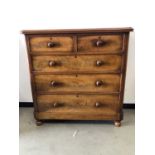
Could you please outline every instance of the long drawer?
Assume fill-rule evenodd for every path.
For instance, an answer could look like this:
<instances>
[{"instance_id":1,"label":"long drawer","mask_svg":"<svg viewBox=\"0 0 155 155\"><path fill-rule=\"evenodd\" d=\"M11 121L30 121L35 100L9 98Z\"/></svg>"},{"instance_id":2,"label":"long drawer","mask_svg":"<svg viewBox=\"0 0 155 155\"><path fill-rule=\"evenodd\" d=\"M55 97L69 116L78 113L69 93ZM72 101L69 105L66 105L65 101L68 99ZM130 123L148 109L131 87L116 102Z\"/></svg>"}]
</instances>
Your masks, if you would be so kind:
<instances>
[{"instance_id":1,"label":"long drawer","mask_svg":"<svg viewBox=\"0 0 155 155\"><path fill-rule=\"evenodd\" d=\"M81 113L86 114L86 113L91 115L94 114L99 114L104 113L105 115L112 114L116 113L118 109L117 109L119 102L119 96L117 95L75 95L38 95L37 98L38 108L38 112L48 112L52 114L53 113Z\"/></svg>"},{"instance_id":2,"label":"long drawer","mask_svg":"<svg viewBox=\"0 0 155 155\"><path fill-rule=\"evenodd\" d=\"M54 56L33 56L32 61L33 59L33 71L42 72L78 72L82 71L97 72L118 72L121 70L121 66L122 56L120 55L81 55L76 57L74 56L56 56L52 55Z\"/></svg>"},{"instance_id":3,"label":"long drawer","mask_svg":"<svg viewBox=\"0 0 155 155\"><path fill-rule=\"evenodd\" d=\"M36 75L35 78L36 86L36 90L40 92L64 92L62 91L69 92L75 92L73 91L79 92L77 91L84 92L107 92L105 93L114 92L119 92L120 90L120 75L118 74L92 74L88 75L80 74L77 74L73 75Z\"/></svg>"}]
</instances>

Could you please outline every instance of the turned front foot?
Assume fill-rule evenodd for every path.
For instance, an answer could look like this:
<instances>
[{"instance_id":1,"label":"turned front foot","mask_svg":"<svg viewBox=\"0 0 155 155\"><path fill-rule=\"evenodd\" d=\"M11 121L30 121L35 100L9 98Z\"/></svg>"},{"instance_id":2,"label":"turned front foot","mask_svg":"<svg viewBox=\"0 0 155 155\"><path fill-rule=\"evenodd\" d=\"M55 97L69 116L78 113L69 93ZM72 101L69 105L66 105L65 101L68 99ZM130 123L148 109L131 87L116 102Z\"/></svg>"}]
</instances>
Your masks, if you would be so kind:
<instances>
[{"instance_id":1,"label":"turned front foot","mask_svg":"<svg viewBox=\"0 0 155 155\"><path fill-rule=\"evenodd\" d=\"M115 128L116 127L120 127L121 125L121 121L114 121Z\"/></svg>"},{"instance_id":2,"label":"turned front foot","mask_svg":"<svg viewBox=\"0 0 155 155\"><path fill-rule=\"evenodd\" d=\"M37 120L36 123L37 126L40 126L44 123L41 121Z\"/></svg>"}]
</instances>

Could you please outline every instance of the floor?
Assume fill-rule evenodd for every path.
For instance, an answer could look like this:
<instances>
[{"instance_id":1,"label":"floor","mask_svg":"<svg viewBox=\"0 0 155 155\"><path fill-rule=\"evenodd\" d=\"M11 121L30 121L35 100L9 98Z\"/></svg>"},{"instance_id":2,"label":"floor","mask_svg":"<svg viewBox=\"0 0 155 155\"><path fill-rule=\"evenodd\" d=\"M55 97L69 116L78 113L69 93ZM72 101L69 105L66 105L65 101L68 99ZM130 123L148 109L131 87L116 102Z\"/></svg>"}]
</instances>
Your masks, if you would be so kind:
<instances>
[{"instance_id":1,"label":"floor","mask_svg":"<svg viewBox=\"0 0 155 155\"><path fill-rule=\"evenodd\" d=\"M135 132L134 117L134 110L130 109L124 111L124 119L120 128L116 127L110 122L103 122L105 121L95 122L90 121L82 122L80 121L76 122L72 121L72 122L65 121L59 122L46 123L41 126L36 126L35 121L33 117L33 108L20 108L20 140L19 149L20 155L134 155L134 136Z\"/></svg>"}]
</instances>

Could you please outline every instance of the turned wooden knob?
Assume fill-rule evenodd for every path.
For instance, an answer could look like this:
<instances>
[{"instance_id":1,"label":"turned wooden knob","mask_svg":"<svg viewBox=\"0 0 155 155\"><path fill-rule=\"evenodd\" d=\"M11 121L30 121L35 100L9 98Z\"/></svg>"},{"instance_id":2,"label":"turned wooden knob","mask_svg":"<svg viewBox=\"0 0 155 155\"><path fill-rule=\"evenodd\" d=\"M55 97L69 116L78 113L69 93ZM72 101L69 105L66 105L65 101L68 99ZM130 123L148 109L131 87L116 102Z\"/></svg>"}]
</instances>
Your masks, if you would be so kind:
<instances>
[{"instance_id":1,"label":"turned wooden knob","mask_svg":"<svg viewBox=\"0 0 155 155\"><path fill-rule=\"evenodd\" d=\"M100 86L104 83L100 80L96 81L96 86Z\"/></svg>"},{"instance_id":2,"label":"turned wooden knob","mask_svg":"<svg viewBox=\"0 0 155 155\"><path fill-rule=\"evenodd\" d=\"M100 102L96 102L95 105L97 107L98 107L102 104Z\"/></svg>"},{"instance_id":3,"label":"turned wooden knob","mask_svg":"<svg viewBox=\"0 0 155 155\"><path fill-rule=\"evenodd\" d=\"M52 67L56 65L56 63L57 62L53 61L50 60L48 64L51 68Z\"/></svg>"},{"instance_id":4,"label":"turned wooden knob","mask_svg":"<svg viewBox=\"0 0 155 155\"><path fill-rule=\"evenodd\" d=\"M104 42L103 40L98 40L96 43L97 48L98 47L103 46Z\"/></svg>"},{"instance_id":5,"label":"turned wooden knob","mask_svg":"<svg viewBox=\"0 0 155 155\"><path fill-rule=\"evenodd\" d=\"M54 47L56 44L53 42L48 42L47 45L49 48Z\"/></svg>"},{"instance_id":6,"label":"turned wooden knob","mask_svg":"<svg viewBox=\"0 0 155 155\"><path fill-rule=\"evenodd\" d=\"M53 102L53 107L58 107L59 105L58 101L57 103L56 101L54 104Z\"/></svg>"},{"instance_id":7,"label":"turned wooden knob","mask_svg":"<svg viewBox=\"0 0 155 155\"><path fill-rule=\"evenodd\" d=\"M101 66L103 63L103 61L99 60L96 61L96 66Z\"/></svg>"},{"instance_id":8,"label":"turned wooden knob","mask_svg":"<svg viewBox=\"0 0 155 155\"><path fill-rule=\"evenodd\" d=\"M57 86L58 83L55 81L51 81L50 85L53 87Z\"/></svg>"}]
</instances>

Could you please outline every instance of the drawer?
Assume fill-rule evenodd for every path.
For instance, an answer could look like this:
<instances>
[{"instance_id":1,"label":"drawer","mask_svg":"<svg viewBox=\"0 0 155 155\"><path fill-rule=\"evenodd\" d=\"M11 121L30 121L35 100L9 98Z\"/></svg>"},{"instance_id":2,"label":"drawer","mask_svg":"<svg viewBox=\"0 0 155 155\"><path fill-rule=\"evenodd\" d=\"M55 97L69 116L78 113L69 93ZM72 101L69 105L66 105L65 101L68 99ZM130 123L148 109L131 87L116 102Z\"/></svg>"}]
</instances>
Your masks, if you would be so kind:
<instances>
[{"instance_id":1,"label":"drawer","mask_svg":"<svg viewBox=\"0 0 155 155\"><path fill-rule=\"evenodd\" d=\"M78 50L79 54L81 52L91 52L95 53L100 52L106 53L115 52L120 52L122 51L123 43L123 36L121 35L98 35L94 36L82 36L78 37Z\"/></svg>"},{"instance_id":2,"label":"drawer","mask_svg":"<svg viewBox=\"0 0 155 155\"><path fill-rule=\"evenodd\" d=\"M120 88L120 75L118 74L93 74L87 75L79 74L77 75L37 75L35 76L36 88L37 91L50 92L119 92Z\"/></svg>"},{"instance_id":3,"label":"drawer","mask_svg":"<svg viewBox=\"0 0 155 155\"><path fill-rule=\"evenodd\" d=\"M85 113L92 115L93 113L97 113L110 114L114 113L118 110L117 107L119 103L119 96L117 95L75 95L39 95L38 97L37 95L38 111L40 112L44 112L68 113L82 113L87 114Z\"/></svg>"},{"instance_id":4,"label":"drawer","mask_svg":"<svg viewBox=\"0 0 155 155\"><path fill-rule=\"evenodd\" d=\"M35 36L30 38L30 48L32 52L64 52L64 53L68 52L72 52L73 50L73 38L69 36L51 36L49 37L45 36L37 37L39 36Z\"/></svg>"},{"instance_id":5,"label":"drawer","mask_svg":"<svg viewBox=\"0 0 155 155\"><path fill-rule=\"evenodd\" d=\"M79 56L79 54L77 57L71 56L34 56L33 59L33 69L34 71L47 72L68 72L66 71L75 72L85 71L92 72L107 72L114 71L119 72L121 69L121 64L122 56L118 55L92 55L94 56L88 55L83 55Z\"/></svg>"}]
</instances>

